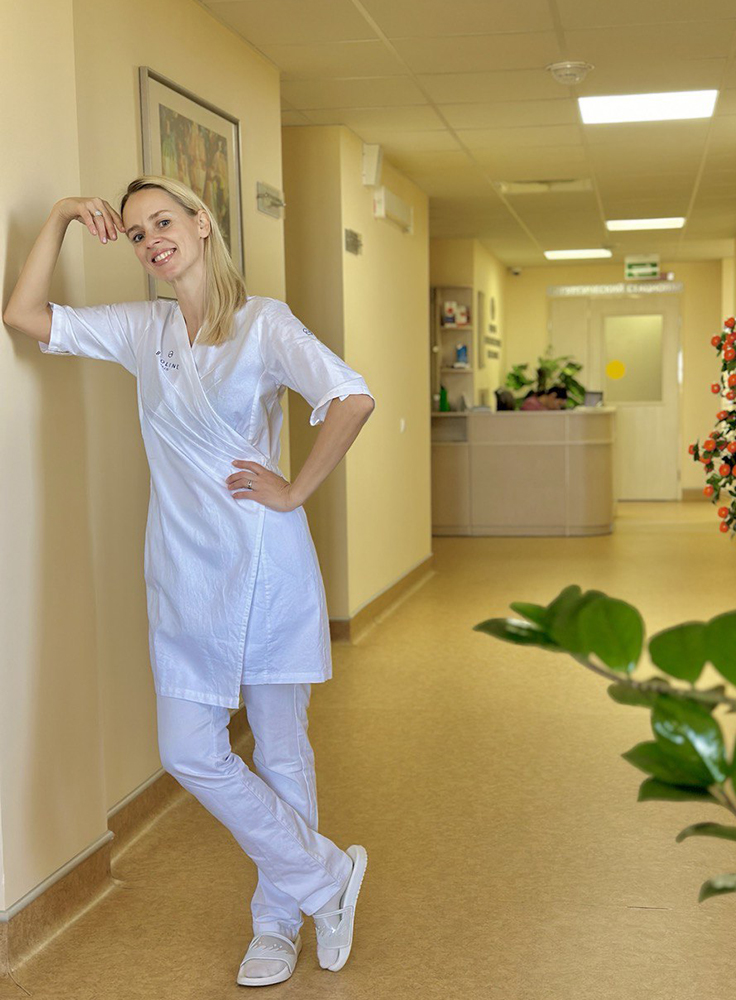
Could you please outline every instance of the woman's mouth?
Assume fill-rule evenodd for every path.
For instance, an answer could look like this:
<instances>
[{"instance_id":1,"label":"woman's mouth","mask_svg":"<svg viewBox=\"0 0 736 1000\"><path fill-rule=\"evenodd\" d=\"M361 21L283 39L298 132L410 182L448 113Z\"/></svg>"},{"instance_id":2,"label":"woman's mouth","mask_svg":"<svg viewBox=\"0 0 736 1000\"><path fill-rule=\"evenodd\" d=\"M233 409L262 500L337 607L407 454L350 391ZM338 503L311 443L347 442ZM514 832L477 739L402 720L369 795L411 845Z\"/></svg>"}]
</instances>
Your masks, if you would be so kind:
<instances>
[{"instance_id":1,"label":"woman's mouth","mask_svg":"<svg viewBox=\"0 0 736 1000\"><path fill-rule=\"evenodd\" d=\"M174 248L170 248L161 252L152 258L152 264L159 266L166 263L173 255L177 250Z\"/></svg>"}]
</instances>

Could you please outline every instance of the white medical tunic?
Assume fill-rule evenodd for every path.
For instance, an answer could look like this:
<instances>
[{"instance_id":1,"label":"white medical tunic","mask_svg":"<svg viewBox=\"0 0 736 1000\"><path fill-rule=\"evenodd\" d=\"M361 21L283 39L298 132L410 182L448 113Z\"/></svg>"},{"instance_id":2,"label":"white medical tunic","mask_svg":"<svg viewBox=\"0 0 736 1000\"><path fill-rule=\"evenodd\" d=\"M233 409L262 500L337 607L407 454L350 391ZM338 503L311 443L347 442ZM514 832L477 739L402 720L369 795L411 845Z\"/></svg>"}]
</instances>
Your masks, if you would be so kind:
<instances>
[{"instance_id":1,"label":"white medical tunic","mask_svg":"<svg viewBox=\"0 0 736 1000\"><path fill-rule=\"evenodd\" d=\"M150 492L144 554L151 665L156 693L237 709L241 683L319 683L332 677L330 637L325 593L318 559L303 506L282 513L251 498L233 499L225 480L237 470L234 458L256 462L279 474L281 398L287 386L301 394L312 407L310 425L323 422L330 400L360 393L373 397L363 378L315 336L281 300L252 295L234 317L234 338L220 345L191 344L178 301L164 299L75 308L54 303L49 345L39 342L41 352L116 361L136 377L140 425L150 469Z\"/></svg>"}]
</instances>

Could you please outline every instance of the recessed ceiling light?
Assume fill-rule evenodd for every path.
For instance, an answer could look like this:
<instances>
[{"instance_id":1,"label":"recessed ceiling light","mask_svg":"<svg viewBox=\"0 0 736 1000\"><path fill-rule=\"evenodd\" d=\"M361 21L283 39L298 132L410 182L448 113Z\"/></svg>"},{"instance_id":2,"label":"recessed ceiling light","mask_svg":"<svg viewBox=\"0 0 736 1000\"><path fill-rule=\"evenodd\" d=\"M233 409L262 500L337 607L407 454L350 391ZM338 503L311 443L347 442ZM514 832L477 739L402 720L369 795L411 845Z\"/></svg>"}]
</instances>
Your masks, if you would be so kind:
<instances>
[{"instance_id":1,"label":"recessed ceiling light","mask_svg":"<svg viewBox=\"0 0 736 1000\"><path fill-rule=\"evenodd\" d=\"M593 258L610 258L612 254L611 250L603 248L594 248L592 249L549 250L544 252L545 257L550 260L576 259Z\"/></svg>"},{"instance_id":2,"label":"recessed ceiling light","mask_svg":"<svg viewBox=\"0 0 736 1000\"><path fill-rule=\"evenodd\" d=\"M706 118L712 116L718 92L717 90L689 91L578 98L582 119L585 124Z\"/></svg>"},{"instance_id":3,"label":"recessed ceiling light","mask_svg":"<svg viewBox=\"0 0 736 1000\"><path fill-rule=\"evenodd\" d=\"M607 229L613 231L648 230L663 229L675 229L682 228L686 221L684 217L661 217L663 218L616 220L607 220L606 225Z\"/></svg>"}]
</instances>

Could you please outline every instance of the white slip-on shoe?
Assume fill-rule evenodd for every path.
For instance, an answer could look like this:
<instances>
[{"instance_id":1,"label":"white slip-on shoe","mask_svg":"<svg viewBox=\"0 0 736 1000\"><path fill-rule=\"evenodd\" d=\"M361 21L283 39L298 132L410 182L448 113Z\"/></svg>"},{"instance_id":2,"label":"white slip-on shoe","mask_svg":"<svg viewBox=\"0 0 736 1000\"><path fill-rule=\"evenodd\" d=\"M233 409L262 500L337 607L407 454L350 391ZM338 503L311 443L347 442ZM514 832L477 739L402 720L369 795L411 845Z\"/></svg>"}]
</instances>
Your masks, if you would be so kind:
<instances>
[{"instance_id":1,"label":"white slip-on shoe","mask_svg":"<svg viewBox=\"0 0 736 1000\"><path fill-rule=\"evenodd\" d=\"M367 866L367 851L362 845L351 845L346 852L353 861L353 869L344 891L339 900L339 906L335 910L313 915L316 930L318 958L324 950L338 950L338 956L332 964L322 967L334 971L340 970L347 962L352 946L355 912L355 907ZM325 918L340 916L335 926Z\"/></svg>"},{"instance_id":2,"label":"white slip-on shoe","mask_svg":"<svg viewBox=\"0 0 736 1000\"><path fill-rule=\"evenodd\" d=\"M240 966L236 982L240 985L255 986L262 986L279 983L288 979L292 974L296 965L297 959L302 947L301 934L297 935L296 941L276 932L267 932L253 937ZM245 963L252 959L276 960L285 963L283 969L271 976L249 977L245 968Z\"/></svg>"}]
</instances>

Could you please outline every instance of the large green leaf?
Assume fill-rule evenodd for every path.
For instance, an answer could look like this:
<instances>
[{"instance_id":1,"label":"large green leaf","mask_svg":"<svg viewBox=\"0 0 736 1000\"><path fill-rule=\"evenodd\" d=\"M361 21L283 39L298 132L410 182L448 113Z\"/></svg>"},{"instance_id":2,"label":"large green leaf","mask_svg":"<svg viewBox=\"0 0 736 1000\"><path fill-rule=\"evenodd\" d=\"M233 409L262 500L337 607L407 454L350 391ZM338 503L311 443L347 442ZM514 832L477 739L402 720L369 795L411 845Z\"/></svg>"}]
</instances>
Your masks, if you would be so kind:
<instances>
[{"instance_id":1,"label":"large green leaf","mask_svg":"<svg viewBox=\"0 0 736 1000\"><path fill-rule=\"evenodd\" d=\"M510 604L510 608L542 629L546 629L548 621L548 610L545 606L524 602L514 602Z\"/></svg>"},{"instance_id":2,"label":"large green leaf","mask_svg":"<svg viewBox=\"0 0 736 1000\"><path fill-rule=\"evenodd\" d=\"M706 627L706 639L708 659L727 681L736 684L736 612L732 611L712 618Z\"/></svg>"},{"instance_id":3,"label":"large green leaf","mask_svg":"<svg viewBox=\"0 0 736 1000\"><path fill-rule=\"evenodd\" d=\"M690 622L681 624L658 633L652 637L649 643L649 652L653 663L663 671L671 676L694 683L698 678L708 658L708 652L706 639L707 625L702 622Z\"/></svg>"},{"instance_id":4,"label":"large green leaf","mask_svg":"<svg viewBox=\"0 0 736 1000\"><path fill-rule=\"evenodd\" d=\"M643 781L639 789L638 801L698 801L721 805L717 798L704 788L689 786L682 786L661 781L654 777L650 777Z\"/></svg>"},{"instance_id":5,"label":"large green leaf","mask_svg":"<svg viewBox=\"0 0 736 1000\"><path fill-rule=\"evenodd\" d=\"M599 597L606 597L600 591L588 591L583 593L579 586L573 585L564 589L548 607L548 622L547 629L551 637L563 648L574 655L587 656L590 651L590 645L581 632L581 615L584 608L592 601Z\"/></svg>"},{"instance_id":6,"label":"large green leaf","mask_svg":"<svg viewBox=\"0 0 736 1000\"><path fill-rule=\"evenodd\" d=\"M710 897L735 892L736 890L736 873L730 873L717 876L703 883L700 890L699 897L699 903Z\"/></svg>"},{"instance_id":7,"label":"large green leaf","mask_svg":"<svg viewBox=\"0 0 736 1000\"><path fill-rule=\"evenodd\" d=\"M729 775L729 765L727 761L723 736L719 724L707 709L694 702L661 695L652 710L651 722L655 737L668 754L690 770L704 767L711 776L709 784L722 783Z\"/></svg>"},{"instance_id":8,"label":"large green leaf","mask_svg":"<svg viewBox=\"0 0 736 1000\"><path fill-rule=\"evenodd\" d=\"M707 768L703 764L691 766L689 762L676 757L656 741L646 741L638 744L621 756L637 768L667 784L708 788L714 781Z\"/></svg>"},{"instance_id":9,"label":"large green leaf","mask_svg":"<svg viewBox=\"0 0 736 1000\"><path fill-rule=\"evenodd\" d=\"M550 639L546 633L534 625L526 621L502 618L495 618L486 620L474 626L473 629L516 644L537 646L548 649L559 651L560 647Z\"/></svg>"},{"instance_id":10,"label":"large green leaf","mask_svg":"<svg viewBox=\"0 0 736 1000\"><path fill-rule=\"evenodd\" d=\"M689 826L681 831L676 838L676 842L682 842L683 840L693 836L705 836L731 840L736 840L736 827L710 822L703 822Z\"/></svg>"},{"instance_id":11,"label":"large green leaf","mask_svg":"<svg viewBox=\"0 0 736 1000\"><path fill-rule=\"evenodd\" d=\"M613 670L628 672L632 671L636 665L641 653L644 637L644 624L640 613L630 604L604 595L600 595L582 605L579 615L579 629L582 647L595 654L605 664Z\"/></svg>"}]
</instances>

